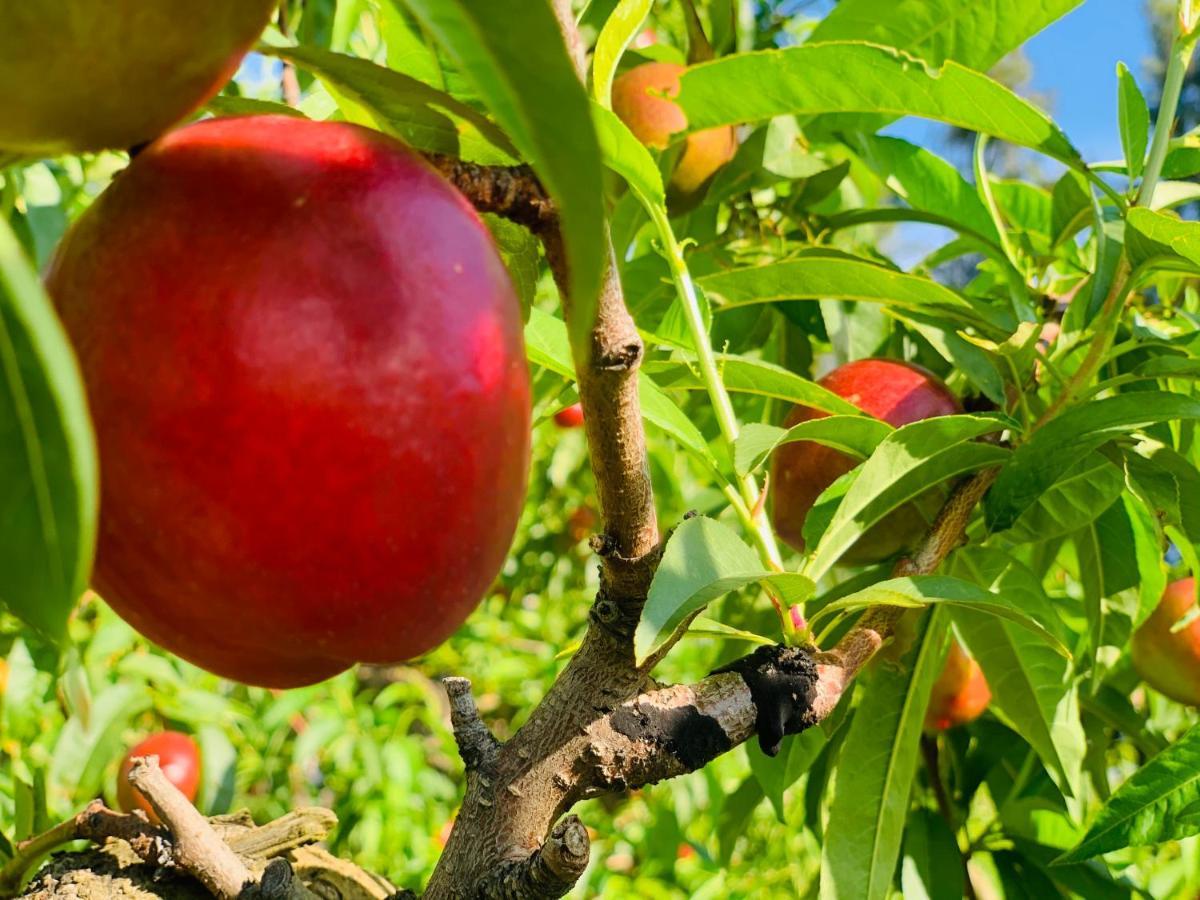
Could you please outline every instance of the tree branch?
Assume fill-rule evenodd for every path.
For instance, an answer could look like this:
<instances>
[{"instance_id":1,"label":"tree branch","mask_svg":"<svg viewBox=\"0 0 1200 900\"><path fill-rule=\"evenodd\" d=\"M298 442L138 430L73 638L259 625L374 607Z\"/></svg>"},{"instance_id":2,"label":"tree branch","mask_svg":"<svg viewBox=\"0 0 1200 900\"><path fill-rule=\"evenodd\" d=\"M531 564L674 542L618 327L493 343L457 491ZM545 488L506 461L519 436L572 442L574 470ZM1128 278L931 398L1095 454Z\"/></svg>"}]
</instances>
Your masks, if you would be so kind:
<instances>
[{"instance_id":1,"label":"tree branch","mask_svg":"<svg viewBox=\"0 0 1200 900\"><path fill-rule=\"evenodd\" d=\"M128 776L131 783L145 798L173 837L175 861L192 874L219 900L236 900L248 886L256 883L256 879L240 858L216 834L209 823L161 771L156 755L134 760Z\"/></svg>"}]
</instances>

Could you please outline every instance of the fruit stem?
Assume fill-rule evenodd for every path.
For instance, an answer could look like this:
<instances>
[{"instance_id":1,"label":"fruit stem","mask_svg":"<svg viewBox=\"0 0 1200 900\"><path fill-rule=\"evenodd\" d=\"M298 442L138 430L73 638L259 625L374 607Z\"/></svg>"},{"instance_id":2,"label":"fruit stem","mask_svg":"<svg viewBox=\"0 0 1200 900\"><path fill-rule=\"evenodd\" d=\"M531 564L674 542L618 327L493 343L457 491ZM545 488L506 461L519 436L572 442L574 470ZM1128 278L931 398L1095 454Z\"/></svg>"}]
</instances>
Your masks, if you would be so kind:
<instances>
[{"instance_id":1,"label":"fruit stem","mask_svg":"<svg viewBox=\"0 0 1200 900\"><path fill-rule=\"evenodd\" d=\"M1164 80L1161 98L1149 155L1135 203L1140 206L1149 206L1159 180L1168 150L1183 83L1196 45L1197 37L1191 18L1189 0L1183 0L1180 7L1179 27L1173 41Z\"/></svg>"},{"instance_id":2,"label":"fruit stem","mask_svg":"<svg viewBox=\"0 0 1200 900\"><path fill-rule=\"evenodd\" d=\"M664 207L651 204L648 209L663 245L663 249L694 345L701 377L715 412L722 436L732 456L740 428L730 397L722 382L707 326L704 321L694 283L690 275L682 248L675 236ZM775 571L783 571L782 558L773 532L762 507L760 489L752 474L737 479L737 486L746 508L751 511L747 524L766 566Z\"/></svg>"}]
</instances>

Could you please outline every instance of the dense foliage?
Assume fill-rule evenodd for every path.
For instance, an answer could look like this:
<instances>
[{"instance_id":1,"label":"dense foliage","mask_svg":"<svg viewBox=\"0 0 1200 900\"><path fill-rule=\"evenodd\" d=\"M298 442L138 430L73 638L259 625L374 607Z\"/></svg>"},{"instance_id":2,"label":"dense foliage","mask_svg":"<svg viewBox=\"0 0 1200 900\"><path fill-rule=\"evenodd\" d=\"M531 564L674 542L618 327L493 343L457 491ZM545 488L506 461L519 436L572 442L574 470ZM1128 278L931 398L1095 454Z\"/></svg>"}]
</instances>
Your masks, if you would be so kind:
<instances>
[{"instance_id":1,"label":"dense foliage","mask_svg":"<svg viewBox=\"0 0 1200 900\"><path fill-rule=\"evenodd\" d=\"M692 681L765 642L833 644L868 606L911 606L897 634L830 716L770 757L750 742L694 774L577 809L593 833L592 863L574 895L624 897L959 897L974 883L981 896L1188 897L1200 892L1199 741L1194 712L1144 684L1130 657L1131 635L1152 616L1168 584L1200 572L1200 394L1200 225L1174 212L1199 198L1200 137L1170 130L1197 33L1191 2L1180 3L1156 118L1126 68L1115 79L1125 160L1090 166L1046 113L983 73L1082 0L844 0L817 22L785 3L593 0L577 11L592 65L584 96L547 3L531 0L297 0L204 115L276 112L367 124L429 152L491 165L529 162L560 211L575 308L568 320L537 241L517 224L486 216L523 301L535 415L530 490L507 564L483 603L451 641L409 665L358 668L316 686L279 693L225 682L152 647L88 591L98 478L81 384L35 272L45 267L64 232L127 163L121 152L0 161L0 422L0 706L0 856L100 795L115 803L119 761L141 736L167 728L195 734L204 760L197 806L211 814L244 806L263 819L303 804L328 804L341 820L330 848L415 889L435 865L463 791L440 677L470 676L484 717L502 740L519 728L579 643L597 582L589 537L601 527L584 431L555 414L577 402L572 358L585 344L610 229L628 304L648 346L641 387L659 520L672 531L635 642L644 658L686 624L690 631L654 671L660 682ZM693 132L737 126L738 151L699 192L671 189L683 142L648 152L612 112L611 88L622 73L653 60L688 64L677 100ZM960 477L999 469L959 548L934 575L890 579L890 564L844 565L858 538L899 507L942 500ZM967 411L892 428L816 381L840 363L876 356L916 363L943 379ZM780 551L760 501L772 451L795 440L816 441L863 461L825 490L803 524L805 552ZM943 731L925 731L926 707L947 655L962 645L979 664L991 695L985 714ZM929 149L878 131L906 114L977 132L973 171L964 175ZM991 176L990 140L1056 161L1049 182ZM905 268L888 256L888 237L912 223L938 224L948 236ZM783 427L795 403L829 414Z\"/></svg>"}]
</instances>

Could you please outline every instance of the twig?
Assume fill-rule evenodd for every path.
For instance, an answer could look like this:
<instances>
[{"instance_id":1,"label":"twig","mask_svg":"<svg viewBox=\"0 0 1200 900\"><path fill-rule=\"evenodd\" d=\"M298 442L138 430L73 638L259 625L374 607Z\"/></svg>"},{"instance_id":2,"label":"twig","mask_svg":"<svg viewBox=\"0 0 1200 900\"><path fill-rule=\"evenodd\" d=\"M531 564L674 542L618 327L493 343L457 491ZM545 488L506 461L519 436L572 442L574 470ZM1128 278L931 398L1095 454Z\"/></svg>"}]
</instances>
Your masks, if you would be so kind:
<instances>
[{"instance_id":1,"label":"twig","mask_svg":"<svg viewBox=\"0 0 1200 900\"><path fill-rule=\"evenodd\" d=\"M137 814L120 814L106 808L101 801L96 800L75 816L41 834L17 844L15 856L0 868L0 897L14 896L28 872L46 855L64 845L77 840L90 840L100 845L109 838L125 840L142 859L157 865L167 865L172 859L172 847L165 832L149 823L144 816Z\"/></svg>"},{"instance_id":2,"label":"twig","mask_svg":"<svg viewBox=\"0 0 1200 900\"><path fill-rule=\"evenodd\" d=\"M253 885L256 880L244 863L215 832L209 823L161 771L156 755L134 759L128 775L130 783L143 795L173 837L175 861L195 877L219 900L236 900L249 885Z\"/></svg>"},{"instance_id":3,"label":"twig","mask_svg":"<svg viewBox=\"0 0 1200 900\"><path fill-rule=\"evenodd\" d=\"M467 769L490 769L494 764L499 747L499 743L480 718L468 679L459 677L447 677L442 680L450 702L452 726L461 757Z\"/></svg>"}]
</instances>

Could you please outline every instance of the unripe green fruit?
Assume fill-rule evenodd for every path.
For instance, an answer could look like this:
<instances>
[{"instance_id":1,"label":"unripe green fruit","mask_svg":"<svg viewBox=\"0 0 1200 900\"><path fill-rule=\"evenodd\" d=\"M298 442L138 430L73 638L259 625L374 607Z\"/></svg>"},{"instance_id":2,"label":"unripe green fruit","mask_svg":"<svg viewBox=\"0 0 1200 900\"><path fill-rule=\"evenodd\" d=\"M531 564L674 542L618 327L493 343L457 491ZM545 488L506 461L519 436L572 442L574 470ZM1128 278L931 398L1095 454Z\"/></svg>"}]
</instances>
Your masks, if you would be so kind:
<instances>
[{"instance_id":1,"label":"unripe green fruit","mask_svg":"<svg viewBox=\"0 0 1200 900\"><path fill-rule=\"evenodd\" d=\"M687 120L683 110L668 97L678 96L680 88L680 76L687 68L681 64L665 62L653 62L634 67L615 80L612 93L613 110L643 144L660 150L668 148L673 134L686 130ZM680 197L694 196L720 168L732 159L738 147L733 126L723 126L698 132L687 137L683 152L672 174L669 186Z\"/></svg>"},{"instance_id":2,"label":"unripe green fruit","mask_svg":"<svg viewBox=\"0 0 1200 900\"><path fill-rule=\"evenodd\" d=\"M243 56L261 32L278 0L206 0L202 3L173 0L0 0L0 150L29 156L127 148L156 138L212 97L235 72Z\"/></svg>"},{"instance_id":3,"label":"unripe green fruit","mask_svg":"<svg viewBox=\"0 0 1200 900\"><path fill-rule=\"evenodd\" d=\"M926 713L925 729L931 732L940 731L972 721L984 712L991 699L991 693L980 666L966 651L957 639L953 640L942 672L933 687Z\"/></svg>"},{"instance_id":4,"label":"unripe green fruit","mask_svg":"<svg viewBox=\"0 0 1200 900\"><path fill-rule=\"evenodd\" d=\"M1166 589L1158 607L1134 634L1131 643L1131 656L1135 670L1148 685L1171 699L1192 706L1200 706L1200 619L1195 619L1174 634L1171 628L1190 611L1194 597L1194 579L1190 577L1172 582Z\"/></svg>"}]
</instances>

